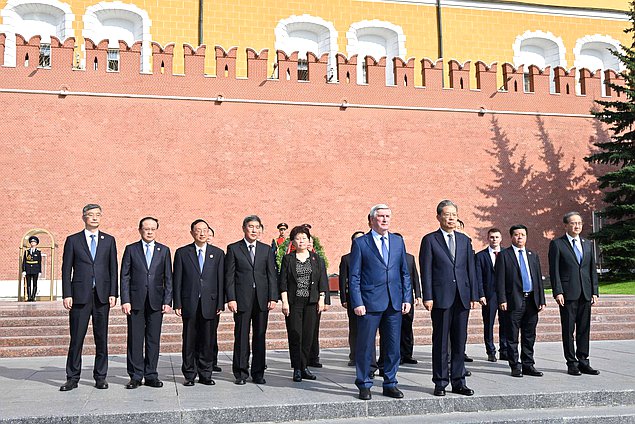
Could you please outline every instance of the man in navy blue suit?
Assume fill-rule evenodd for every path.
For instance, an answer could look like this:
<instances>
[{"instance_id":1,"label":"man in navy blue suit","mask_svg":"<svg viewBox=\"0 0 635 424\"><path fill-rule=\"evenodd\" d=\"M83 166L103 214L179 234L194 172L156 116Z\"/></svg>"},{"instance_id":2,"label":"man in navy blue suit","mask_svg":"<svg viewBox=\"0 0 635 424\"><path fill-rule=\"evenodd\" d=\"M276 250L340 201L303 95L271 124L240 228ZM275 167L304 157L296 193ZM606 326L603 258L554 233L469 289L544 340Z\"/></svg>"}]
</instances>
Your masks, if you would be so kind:
<instances>
[{"instance_id":1,"label":"man in navy blue suit","mask_svg":"<svg viewBox=\"0 0 635 424\"><path fill-rule=\"evenodd\" d=\"M486 302L482 307L482 314L484 330L484 340L488 361L493 362L497 362L496 353L496 347L494 343L493 329L497 313L498 313L499 330L499 351L501 360L507 360L507 329L508 325L506 312L498 310L498 303L496 293L496 282L494 278L494 268L496 260L501 250L502 232L496 228L492 228L488 230L488 246L484 249L476 254L476 278L478 283L479 297L486 297Z\"/></svg>"},{"instance_id":2,"label":"man in navy blue suit","mask_svg":"<svg viewBox=\"0 0 635 424\"><path fill-rule=\"evenodd\" d=\"M82 362L81 354L85 337L91 317L95 344L95 360L93 372L96 389L107 389L108 350L107 345L109 310L115 306L118 293L118 270L116 244L113 237L99 230L102 213L102 207L96 204L89 204L84 207L82 212L85 229L68 237L65 242L62 263L62 278L63 306L69 311L70 341L66 365L67 382L60 387L60 391L69 391L77 387L77 383L80 378Z\"/></svg>"},{"instance_id":3,"label":"man in navy blue suit","mask_svg":"<svg viewBox=\"0 0 635 424\"><path fill-rule=\"evenodd\" d=\"M451 381L453 393L470 396L475 392L467 387L465 379L464 355L467 336L467 326L470 308L475 306L479 303L478 290L475 276L474 253L469 237L456 231L458 219L458 208L451 200L443 200L437 205L436 216L441 228L423 237L419 254L424 306L431 314L433 330L432 341L432 359L434 390L434 396L445 396L445 388ZM451 342L451 372L448 368L448 342Z\"/></svg>"},{"instance_id":4,"label":"man in navy blue suit","mask_svg":"<svg viewBox=\"0 0 635 424\"><path fill-rule=\"evenodd\" d=\"M159 223L155 217L145 217L140 220L138 229L142 239L125 247L121 267L121 296L122 312L127 315L127 371L131 380L124 386L128 389L137 389L145 378L145 386L159 388L164 385L158 377L157 368L160 349L160 338L163 318L164 314L171 312L172 296L172 266L170 248L155 241Z\"/></svg>"},{"instance_id":5,"label":"man in navy blue suit","mask_svg":"<svg viewBox=\"0 0 635 424\"><path fill-rule=\"evenodd\" d=\"M350 257L350 278L349 283L350 301L354 312L358 317L358 329L356 349L356 378L355 383L359 390L359 399L370 400L373 382L371 378L371 363L375 354L375 337L378 327L385 350L383 395L395 398L402 398L403 394L397 387L396 375L400 358L400 339L402 314L407 314L411 308L412 298L412 286L407 264L405 246L402 238L388 232L391 218L391 210L386 204L372 206L370 213L371 231L353 241Z\"/></svg>"}]
</instances>

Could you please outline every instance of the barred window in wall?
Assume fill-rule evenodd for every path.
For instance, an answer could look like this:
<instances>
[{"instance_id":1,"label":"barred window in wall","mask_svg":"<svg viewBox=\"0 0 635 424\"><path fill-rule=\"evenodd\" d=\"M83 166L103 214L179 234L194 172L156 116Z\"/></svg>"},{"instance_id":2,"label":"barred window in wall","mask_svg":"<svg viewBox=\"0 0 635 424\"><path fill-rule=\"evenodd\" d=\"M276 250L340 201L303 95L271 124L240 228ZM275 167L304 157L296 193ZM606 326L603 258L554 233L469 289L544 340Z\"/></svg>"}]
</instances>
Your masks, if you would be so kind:
<instances>
[{"instance_id":1,"label":"barred window in wall","mask_svg":"<svg viewBox=\"0 0 635 424\"><path fill-rule=\"evenodd\" d=\"M110 72L119 72L120 53L118 49L108 49L107 54L107 71Z\"/></svg>"},{"instance_id":2,"label":"barred window in wall","mask_svg":"<svg viewBox=\"0 0 635 424\"><path fill-rule=\"evenodd\" d=\"M301 81L308 81L309 79L308 60L306 59L298 59L298 80Z\"/></svg>"},{"instance_id":3,"label":"barred window in wall","mask_svg":"<svg viewBox=\"0 0 635 424\"><path fill-rule=\"evenodd\" d=\"M39 62L38 66L42 68L50 68L51 66L51 48L50 44L46 43L44 43L40 44L39 58Z\"/></svg>"}]
</instances>

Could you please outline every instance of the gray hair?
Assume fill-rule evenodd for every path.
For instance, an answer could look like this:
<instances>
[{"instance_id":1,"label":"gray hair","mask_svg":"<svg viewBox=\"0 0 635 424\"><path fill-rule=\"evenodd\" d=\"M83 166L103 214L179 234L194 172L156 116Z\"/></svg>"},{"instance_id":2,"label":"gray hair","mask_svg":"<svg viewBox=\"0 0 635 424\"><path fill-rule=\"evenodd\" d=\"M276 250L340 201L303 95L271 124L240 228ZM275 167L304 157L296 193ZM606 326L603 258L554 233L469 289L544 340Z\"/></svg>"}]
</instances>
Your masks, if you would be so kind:
<instances>
[{"instance_id":1,"label":"gray hair","mask_svg":"<svg viewBox=\"0 0 635 424\"><path fill-rule=\"evenodd\" d=\"M245 217L243 221L242 227L245 228L249 222L255 221L259 223L260 226L264 228L260 218L256 215L250 215L246 217Z\"/></svg>"},{"instance_id":2,"label":"gray hair","mask_svg":"<svg viewBox=\"0 0 635 424\"><path fill-rule=\"evenodd\" d=\"M95 209L99 209L101 213L102 211L102 209L100 205L96 204L88 204L84 206L82 210L82 216L86 216L87 212L90 210Z\"/></svg>"},{"instance_id":3,"label":"gray hair","mask_svg":"<svg viewBox=\"0 0 635 424\"><path fill-rule=\"evenodd\" d=\"M443 200L438 204L436 209L437 215L441 215L443 211L443 208L449 206L453 206L457 211L458 213L458 207L455 203L450 200L444 199L446 200Z\"/></svg>"},{"instance_id":4,"label":"gray hair","mask_svg":"<svg viewBox=\"0 0 635 424\"><path fill-rule=\"evenodd\" d=\"M369 216L373 218L375 218L378 210L383 209L391 210L390 209L390 207L385 204L375 204L370 210Z\"/></svg>"},{"instance_id":5,"label":"gray hair","mask_svg":"<svg viewBox=\"0 0 635 424\"><path fill-rule=\"evenodd\" d=\"M569 219L573 216L580 216L581 219L582 217L582 216L579 212L575 211L571 211L564 214L563 219L563 223L567 224L569 223Z\"/></svg>"}]
</instances>

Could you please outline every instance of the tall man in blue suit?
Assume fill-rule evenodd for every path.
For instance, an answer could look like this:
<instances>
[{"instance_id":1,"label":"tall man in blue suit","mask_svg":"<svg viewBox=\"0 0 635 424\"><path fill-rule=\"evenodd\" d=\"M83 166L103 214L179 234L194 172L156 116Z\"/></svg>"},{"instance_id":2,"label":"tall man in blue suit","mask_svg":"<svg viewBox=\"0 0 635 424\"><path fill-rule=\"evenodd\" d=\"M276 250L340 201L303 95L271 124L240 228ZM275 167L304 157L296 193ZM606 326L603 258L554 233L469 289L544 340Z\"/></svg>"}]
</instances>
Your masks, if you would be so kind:
<instances>
[{"instance_id":1,"label":"tall man in blue suit","mask_svg":"<svg viewBox=\"0 0 635 424\"><path fill-rule=\"evenodd\" d=\"M350 300L354 312L358 317L358 329L356 349L356 378L355 383L359 390L359 399L370 400L373 382L371 378L371 363L375 354L375 337L378 327L385 350L383 395L395 398L402 398L403 394L397 387L396 375L400 358L400 339L402 314L407 314L410 310L412 302L412 287L407 263L405 246L402 238L388 232L391 218L391 210L386 204L372 206L370 213L371 231L353 241L350 257L350 277L349 284Z\"/></svg>"},{"instance_id":2,"label":"tall man in blue suit","mask_svg":"<svg viewBox=\"0 0 635 424\"><path fill-rule=\"evenodd\" d=\"M107 345L109 310L115 306L118 293L118 270L116 244L113 237L99 230L102 213L102 207L96 204L89 204L84 207L82 212L85 229L68 237L65 242L62 263L62 278L63 306L69 311L70 333L70 342L66 365L66 383L60 387L60 391L69 391L77 387L77 383L80 378L82 362L81 356L84 340L91 317L96 351L93 373L96 389L107 389L108 349Z\"/></svg>"},{"instance_id":3,"label":"tall man in blue suit","mask_svg":"<svg viewBox=\"0 0 635 424\"><path fill-rule=\"evenodd\" d=\"M488 246L476 254L476 278L478 283L479 297L486 297L486 302L482 306L482 314L484 330L483 335L488 361L493 362L497 362L496 353L496 347L494 343L494 324L498 313L499 331L499 344L500 360L507 360L507 336L508 318L506 312L498 310L498 303L496 293L496 282L494 276L494 271L497 258L501 250L502 232L496 228L492 228L488 230Z\"/></svg>"},{"instance_id":4,"label":"tall man in blue suit","mask_svg":"<svg viewBox=\"0 0 635 424\"><path fill-rule=\"evenodd\" d=\"M159 221L151 216L140 219L139 228L141 240L126 246L121 264L121 300L123 313L127 315L127 371L131 380L126 384L126 389L137 389L145 377L145 385L158 388L164 386L158 377L157 369L160 347L160 339L163 314L171 312L172 296L172 265L169 247L155 241Z\"/></svg>"},{"instance_id":5,"label":"tall man in blue suit","mask_svg":"<svg viewBox=\"0 0 635 424\"><path fill-rule=\"evenodd\" d=\"M182 348L182 372L185 378L184 386L195 386L195 378L198 373L200 384L209 385L216 384L212 378L214 357L213 348L217 336L215 323L224 307L224 251L208 243L209 224L200 218L192 223L190 232L194 242L177 249L174 257L173 294L174 312L183 319Z\"/></svg>"},{"instance_id":6,"label":"tall man in blue suit","mask_svg":"<svg viewBox=\"0 0 635 424\"><path fill-rule=\"evenodd\" d=\"M597 271L591 242L580 237L583 226L582 216L577 212L569 212L562 217L566 233L562 236L551 241L549 248L549 263L551 282L554 297L559 306L561 321L563 348L569 374L577 376L582 374L599 375L599 371L591 367L589 361L589 347L591 320L591 306L596 304L599 295Z\"/></svg>"},{"instance_id":7,"label":"tall man in blue suit","mask_svg":"<svg viewBox=\"0 0 635 424\"><path fill-rule=\"evenodd\" d=\"M432 359L434 390L434 396L446 396L445 388L451 381L453 393L470 396L475 392L466 386L464 358L469 310L477 305L479 301L477 284L475 276L474 253L470 238L456 230L458 221L458 208L451 200L443 200L437 205L436 216L441 228L424 236L422 240L419 254L424 306L431 314L433 330L432 341ZM451 370L448 370L448 341L451 341Z\"/></svg>"}]
</instances>

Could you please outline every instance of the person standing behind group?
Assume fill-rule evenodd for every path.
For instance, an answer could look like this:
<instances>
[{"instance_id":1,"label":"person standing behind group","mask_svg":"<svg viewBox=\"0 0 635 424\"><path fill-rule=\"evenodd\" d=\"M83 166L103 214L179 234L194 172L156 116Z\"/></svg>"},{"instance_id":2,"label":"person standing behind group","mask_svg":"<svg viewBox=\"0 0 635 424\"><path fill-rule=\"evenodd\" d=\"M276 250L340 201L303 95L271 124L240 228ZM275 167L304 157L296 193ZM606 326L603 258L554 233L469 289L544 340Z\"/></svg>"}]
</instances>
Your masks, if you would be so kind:
<instances>
[{"instance_id":1,"label":"person standing behind group","mask_svg":"<svg viewBox=\"0 0 635 424\"><path fill-rule=\"evenodd\" d=\"M299 382L304 379L315 380L316 376L311 373L307 366L314 334L319 313L324 309L326 292L328 288L327 272L322 262L316 253L309 250L310 230L305 226L297 226L292 229L290 237L295 247L294 251L284 256L282 260L279 281L279 287L282 300L282 311L285 316L288 338L290 357L293 370L293 381Z\"/></svg>"},{"instance_id":2,"label":"person standing behind group","mask_svg":"<svg viewBox=\"0 0 635 424\"><path fill-rule=\"evenodd\" d=\"M286 234L285 234L289 226L285 223L279 223L277 226L279 233L278 237L274 238L272 241L271 246L274 256L277 255L277 251L279 246L286 240Z\"/></svg>"},{"instance_id":3,"label":"person standing behind group","mask_svg":"<svg viewBox=\"0 0 635 424\"><path fill-rule=\"evenodd\" d=\"M217 336L214 341L213 350L213 367L212 365L213 372L218 373L223 371L218 364L218 355L219 351L218 342ZM209 229L207 241L208 245L213 245L213 241L215 236L215 232L213 228L208 225L208 231ZM220 315L215 321L213 332L217 334L218 329L220 321Z\"/></svg>"},{"instance_id":4,"label":"person standing behind group","mask_svg":"<svg viewBox=\"0 0 635 424\"><path fill-rule=\"evenodd\" d=\"M128 389L137 389L145 378L145 386L159 388L164 385L159 378L157 370L160 348L160 340L163 315L171 312L172 296L172 266L170 249L155 240L159 224L158 218L146 217L140 220L138 229L142 239L125 247L122 259L120 285L121 283L121 306L123 313L127 315L127 371L131 380L124 386Z\"/></svg>"},{"instance_id":5,"label":"person standing behind group","mask_svg":"<svg viewBox=\"0 0 635 424\"><path fill-rule=\"evenodd\" d=\"M390 233L391 209L386 204L377 204L370 209L371 231L353 241L350 259L350 276L349 287L352 306L358 318L358 330L356 350L356 385L359 390L359 400L370 400L373 382L371 376L371 363L376 352L375 345L375 335L380 327L381 344L385 347L383 395L394 398L403 398L403 394L398 388L396 375L399 367L400 351L400 338L402 314L407 314L410 310L412 302L412 286L406 258L406 249L402 238Z\"/></svg>"},{"instance_id":6,"label":"person standing behind group","mask_svg":"<svg viewBox=\"0 0 635 424\"><path fill-rule=\"evenodd\" d=\"M499 310L499 305L496 294L496 282L494 278L494 271L497 257L499 256L501 249L502 234L500 230L496 228L492 228L488 230L488 247L480 251L476 255L476 279L478 283L480 296L486 297L486 303L482 306L483 334L487 357L489 362L496 362L496 347L494 343L494 323L498 312L499 334L499 354L501 360L507 360L507 353L508 347L507 343L508 321L507 312Z\"/></svg>"},{"instance_id":7,"label":"person standing behind group","mask_svg":"<svg viewBox=\"0 0 635 424\"><path fill-rule=\"evenodd\" d=\"M208 243L209 224L201 218L191 223L191 232L194 242L177 249L174 256L173 293L174 312L183 319L182 348L182 372L185 378L184 386L194 386L197 373L200 383L206 385L215 385L213 378L213 347L216 337L216 321L224 306L224 251Z\"/></svg>"},{"instance_id":8,"label":"person standing behind group","mask_svg":"<svg viewBox=\"0 0 635 424\"><path fill-rule=\"evenodd\" d=\"M266 384L264 377L266 350L266 334L269 312L276 307L278 296L278 289L274 255L268 246L258 241L262 227L261 219L255 215L245 217L242 224L244 238L228 246L225 261L225 290L228 309L234 314L234 346L232 368L236 385L244 385L249 375L250 346L249 342L250 326L252 330L253 357L250 376L255 384Z\"/></svg>"},{"instance_id":9,"label":"person standing behind group","mask_svg":"<svg viewBox=\"0 0 635 424\"><path fill-rule=\"evenodd\" d=\"M38 277L41 273L41 266L42 258L41 251L37 247L39 240L37 236L30 236L28 240L30 247L29 249L25 250L22 264L23 272L23 276L26 277L27 301L34 302L36 298Z\"/></svg>"},{"instance_id":10,"label":"person standing behind group","mask_svg":"<svg viewBox=\"0 0 635 424\"><path fill-rule=\"evenodd\" d=\"M436 216L441 228L424 236L421 243L419 256L423 293L424 306L431 314L433 331L432 338L432 370L435 396L445 396L447 384L451 383L453 393L470 396L475 392L466 385L464 359L465 346L467 337L467 324L470 308L475 306L479 300L477 284L475 278L474 253L470 239L465 235L456 231L458 216L458 208L451 200L443 200L437 205ZM451 370L448 370L448 354L451 354ZM451 353L447 348L451 341Z\"/></svg>"},{"instance_id":11,"label":"person standing behind group","mask_svg":"<svg viewBox=\"0 0 635 424\"><path fill-rule=\"evenodd\" d=\"M507 311L509 317L508 350L508 360L513 378L525 375L539 377L544 374L535 368L534 353L534 347L539 313L545 308L546 304L542 280L542 274L538 255L526 249L527 233L527 227L521 224L512 226L509 230L512 246L502 251L496 259L495 276L497 287L497 297L501 311ZM521 347L519 359L519 332L521 333L520 342Z\"/></svg>"},{"instance_id":12,"label":"person standing behind group","mask_svg":"<svg viewBox=\"0 0 635 424\"><path fill-rule=\"evenodd\" d=\"M339 267L339 282L340 302L343 307L346 308L348 320L348 331L349 357L348 366L355 366L355 347L357 336L357 317L353 311L350 301L349 278L350 254L349 252L341 257L341 261ZM355 239L364 235L364 231L355 231L351 237L351 241L354 241Z\"/></svg>"},{"instance_id":13,"label":"person standing behind group","mask_svg":"<svg viewBox=\"0 0 635 424\"><path fill-rule=\"evenodd\" d=\"M70 236L65 240L62 262L62 293L64 307L69 311L70 341L66 364L66 382L60 387L60 391L69 391L76 388L81 374L83 344L91 316L95 346L95 359L93 374L96 389L108 389L106 378L108 367L108 322L110 308L115 307L118 294L118 269L116 243L113 237L99 230L102 214L102 207L96 204L87 204L82 211L82 216L85 226L84 230Z\"/></svg>"},{"instance_id":14,"label":"person standing behind group","mask_svg":"<svg viewBox=\"0 0 635 424\"><path fill-rule=\"evenodd\" d=\"M565 233L562 237L552 240L549 247L549 266L553 295L559 307L561 322L563 350L569 374L577 376L581 374L598 375L599 371L591 367L588 359L591 321L591 307L597 303L599 294L597 273L592 243L580 237L583 227L582 216L577 212L568 212L563 218Z\"/></svg>"}]
</instances>

